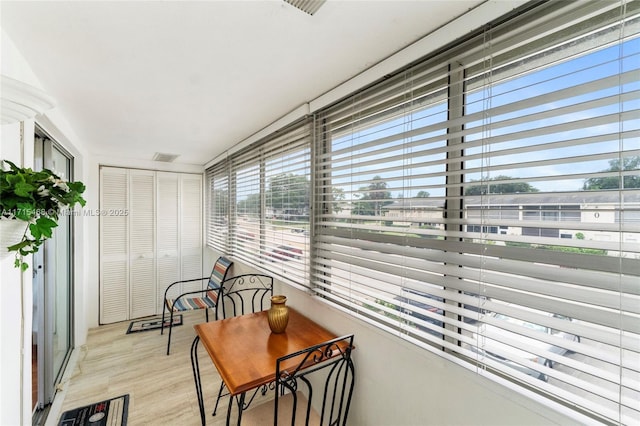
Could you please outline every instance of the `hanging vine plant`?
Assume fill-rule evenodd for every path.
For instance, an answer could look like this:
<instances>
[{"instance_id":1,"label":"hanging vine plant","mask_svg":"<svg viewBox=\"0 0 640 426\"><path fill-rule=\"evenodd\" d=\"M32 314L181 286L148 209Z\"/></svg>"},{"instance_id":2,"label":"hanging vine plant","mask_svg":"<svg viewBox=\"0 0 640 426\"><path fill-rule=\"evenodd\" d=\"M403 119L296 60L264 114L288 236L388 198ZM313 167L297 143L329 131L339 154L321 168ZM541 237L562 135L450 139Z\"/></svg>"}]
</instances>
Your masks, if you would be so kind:
<instances>
[{"instance_id":1,"label":"hanging vine plant","mask_svg":"<svg viewBox=\"0 0 640 426\"><path fill-rule=\"evenodd\" d=\"M7 160L1 160L9 166L9 170L0 167L0 205L1 211L0 222L12 222L24 225L20 240L1 249L10 252L15 252L15 267L25 271L29 266L21 257L37 252L42 244L53 235L53 230L58 224L58 219L66 209L71 209L77 204L84 206L86 202L82 196L86 186L81 181L71 182L65 181L55 173L47 169L36 171L29 168L22 168Z\"/></svg>"}]
</instances>

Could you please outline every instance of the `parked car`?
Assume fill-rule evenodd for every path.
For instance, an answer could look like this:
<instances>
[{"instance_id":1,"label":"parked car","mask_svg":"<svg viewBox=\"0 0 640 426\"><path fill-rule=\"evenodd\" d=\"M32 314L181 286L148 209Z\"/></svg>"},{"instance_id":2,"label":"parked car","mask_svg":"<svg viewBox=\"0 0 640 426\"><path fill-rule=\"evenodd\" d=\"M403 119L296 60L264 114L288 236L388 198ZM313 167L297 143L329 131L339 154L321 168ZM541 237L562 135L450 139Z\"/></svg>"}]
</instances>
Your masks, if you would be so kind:
<instances>
[{"instance_id":1,"label":"parked car","mask_svg":"<svg viewBox=\"0 0 640 426\"><path fill-rule=\"evenodd\" d=\"M553 360L541 355L530 353L519 347L534 347L542 354L546 353L564 355L569 351L565 348L560 347L532 338L528 337L488 323L483 323L480 327L479 336L474 333L474 340L483 342L481 350L473 345L472 349L492 359L510 366L519 371L544 381L548 380L547 375L528 366L517 363L512 359L527 359L542 365L553 368ZM566 332L554 330L548 327L508 316L500 313L493 312L488 315L497 320L508 322L513 325L537 331L542 333L555 335L567 340L580 342L580 337ZM573 321L568 317L535 311L568 321ZM506 340L517 341L521 346L515 347L502 342Z\"/></svg>"},{"instance_id":2,"label":"parked car","mask_svg":"<svg viewBox=\"0 0 640 426\"><path fill-rule=\"evenodd\" d=\"M238 241L239 240L254 240L256 236L255 235L254 233L244 230L240 230L236 233Z\"/></svg>"},{"instance_id":3,"label":"parked car","mask_svg":"<svg viewBox=\"0 0 640 426\"><path fill-rule=\"evenodd\" d=\"M400 311L415 318L432 324L438 327L443 327L443 322L435 318L423 314L412 307L438 314L439 316L443 315L443 310L432 305L414 300L414 299L401 296L397 296L393 299L402 303L398 305ZM407 291L418 295L422 298L442 302L442 298L425 293L419 292L413 290L405 289ZM441 336L443 334L426 327L422 327L416 323L416 327L421 330L426 331L432 334Z\"/></svg>"},{"instance_id":4,"label":"parked car","mask_svg":"<svg viewBox=\"0 0 640 426\"><path fill-rule=\"evenodd\" d=\"M281 245L274 249L270 252L266 253L266 256L269 257L272 262L274 262L278 260L282 261L286 261L294 259L301 259L302 255L302 250L298 248L286 245Z\"/></svg>"}]
</instances>

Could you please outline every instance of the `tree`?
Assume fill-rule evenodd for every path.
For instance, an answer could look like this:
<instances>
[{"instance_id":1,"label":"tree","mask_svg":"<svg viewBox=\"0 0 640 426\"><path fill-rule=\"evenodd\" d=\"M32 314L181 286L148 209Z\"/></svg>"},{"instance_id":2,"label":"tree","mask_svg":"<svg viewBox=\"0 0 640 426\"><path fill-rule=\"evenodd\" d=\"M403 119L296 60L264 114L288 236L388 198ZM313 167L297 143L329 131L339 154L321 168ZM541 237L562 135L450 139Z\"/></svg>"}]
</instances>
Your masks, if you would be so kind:
<instances>
[{"instance_id":1,"label":"tree","mask_svg":"<svg viewBox=\"0 0 640 426\"><path fill-rule=\"evenodd\" d=\"M292 173L284 173L273 176L269 180L266 195L266 204L272 208L278 210L294 210L301 213L308 210L310 199L310 183L306 176L296 175Z\"/></svg>"},{"instance_id":2,"label":"tree","mask_svg":"<svg viewBox=\"0 0 640 426\"><path fill-rule=\"evenodd\" d=\"M383 206L393 203L391 192L387 190L388 184L382 180L380 176L375 176L372 181L368 186L359 188L359 190L362 194L359 199L354 205L353 214L362 215L370 215L372 216L381 215Z\"/></svg>"},{"instance_id":3,"label":"tree","mask_svg":"<svg viewBox=\"0 0 640 426\"><path fill-rule=\"evenodd\" d=\"M257 216L260 212L260 194L249 194L246 198L237 202L236 207L236 213L239 215L252 215Z\"/></svg>"},{"instance_id":4,"label":"tree","mask_svg":"<svg viewBox=\"0 0 640 426\"><path fill-rule=\"evenodd\" d=\"M224 216L228 215L229 211L228 206L228 192L225 188L224 190L218 189L213 189L212 209L216 215L220 216Z\"/></svg>"},{"instance_id":5,"label":"tree","mask_svg":"<svg viewBox=\"0 0 640 426\"><path fill-rule=\"evenodd\" d=\"M520 182L502 183L492 184L491 181L500 181L513 179L512 177L501 175L489 179L484 183L480 185L474 185L466 188L464 195L473 195L496 194L506 194L525 193L538 192L538 189L525 182ZM480 182L475 179L470 182Z\"/></svg>"},{"instance_id":6,"label":"tree","mask_svg":"<svg viewBox=\"0 0 640 426\"><path fill-rule=\"evenodd\" d=\"M333 202L332 204L334 213L340 213L343 209L341 206L341 202L344 201L345 197L344 190L341 188L337 187L333 187L332 190L332 194Z\"/></svg>"},{"instance_id":7,"label":"tree","mask_svg":"<svg viewBox=\"0 0 640 426\"><path fill-rule=\"evenodd\" d=\"M212 193L212 197L210 201L210 208L213 213L213 224L220 226L225 226L227 222L229 215L229 195L228 190L224 189L213 189Z\"/></svg>"},{"instance_id":8,"label":"tree","mask_svg":"<svg viewBox=\"0 0 640 426\"><path fill-rule=\"evenodd\" d=\"M583 186L583 190L595 190L616 189L620 189L620 176L606 176L608 177L591 178L587 179ZM640 169L640 156L636 156L632 157L625 157L622 162L622 170L620 159L609 160L609 168L603 172L613 172L628 171ZM640 188L640 177L638 173L622 177L623 187L626 188Z\"/></svg>"},{"instance_id":9,"label":"tree","mask_svg":"<svg viewBox=\"0 0 640 426\"><path fill-rule=\"evenodd\" d=\"M430 193L426 191L422 190L418 192L415 198L428 198L430 195Z\"/></svg>"}]
</instances>

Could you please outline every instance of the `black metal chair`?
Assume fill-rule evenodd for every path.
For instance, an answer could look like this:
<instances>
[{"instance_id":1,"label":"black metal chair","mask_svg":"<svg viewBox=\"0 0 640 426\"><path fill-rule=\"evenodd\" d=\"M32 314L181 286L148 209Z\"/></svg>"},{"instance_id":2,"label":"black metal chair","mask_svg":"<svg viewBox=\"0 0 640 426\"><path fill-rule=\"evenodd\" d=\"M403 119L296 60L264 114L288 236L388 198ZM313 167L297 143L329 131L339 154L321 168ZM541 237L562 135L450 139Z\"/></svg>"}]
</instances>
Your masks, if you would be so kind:
<instances>
[{"instance_id":1,"label":"black metal chair","mask_svg":"<svg viewBox=\"0 0 640 426\"><path fill-rule=\"evenodd\" d=\"M271 299L273 295L273 277L262 274L245 274L228 278L223 281L220 292L221 301L217 308L217 315L222 310L221 318L228 318L249 313L258 312L269 308Z\"/></svg>"},{"instance_id":2,"label":"black metal chair","mask_svg":"<svg viewBox=\"0 0 640 426\"><path fill-rule=\"evenodd\" d=\"M275 399L239 413L243 425L252 426L271 424L278 425L346 425L355 383L354 365L351 357L354 335L350 334L305 349L279 358L276 364ZM313 385L323 387L314 392ZM315 410L312 405L318 407L319 411Z\"/></svg>"},{"instance_id":3,"label":"black metal chair","mask_svg":"<svg viewBox=\"0 0 640 426\"><path fill-rule=\"evenodd\" d=\"M170 347L174 313L187 311L205 309L205 320L209 322L209 308L216 308L215 314L217 320L217 304L222 284L226 278L229 270L234 263L227 258L220 256L215 263L210 276L206 277L179 281L170 284L165 291L164 297L161 333L162 335L165 327L165 312L169 312L170 316L167 349L167 356L170 352ZM200 290L186 292L181 294L174 298L168 297L172 287L184 283L208 280L206 287Z\"/></svg>"},{"instance_id":4,"label":"black metal chair","mask_svg":"<svg viewBox=\"0 0 640 426\"><path fill-rule=\"evenodd\" d=\"M220 299L216 311L216 318L219 318L219 310L222 312L221 318L228 318L251 313L262 311L269 308L271 299L273 295L273 277L261 274L245 274L232 277L223 281L220 292ZM216 414L220 399L224 396L229 395L224 393L225 384L222 380L213 413ZM267 391L263 389L263 394Z\"/></svg>"}]
</instances>

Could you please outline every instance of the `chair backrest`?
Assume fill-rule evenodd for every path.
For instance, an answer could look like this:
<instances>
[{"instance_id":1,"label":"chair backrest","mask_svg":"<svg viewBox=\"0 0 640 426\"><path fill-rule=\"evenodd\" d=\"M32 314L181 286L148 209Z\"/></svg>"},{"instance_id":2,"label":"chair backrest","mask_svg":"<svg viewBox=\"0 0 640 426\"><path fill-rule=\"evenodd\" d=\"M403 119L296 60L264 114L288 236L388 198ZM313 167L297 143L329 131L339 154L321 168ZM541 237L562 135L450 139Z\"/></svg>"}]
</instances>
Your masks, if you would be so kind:
<instances>
[{"instance_id":1,"label":"chair backrest","mask_svg":"<svg viewBox=\"0 0 640 426\"><path fill-rule=\"evenodd\" d=\"M279 412L278 407L280 400L285 391L289 391L293 400L291 409L281 410L286 414L291 414L291 425L298 424L303 414L307 425L312 415L312 405L322 408L317 413L320 417L320 425L345 425L354 388L354 367L351 355L353 348L354 334L349 334L305 349L279 358L276 365L275 405L274 410L274 424L286 424L278 416ZM306 394L306 398L298 396L299 390ZM313 389L314 384L317 389Z\"/></svg>"},{"instance_id":2,"label":"chair backrest","mask_svg":"<svg viewBox=\"0 0 640 426\"><path fill-rule=\"evenodd\" d=\"M222 256L217 259L214 265L207 284L207 296L213 300L217 301L220 290L222 284L226 278L229 270L233 264L233 262L226 258Z\"/></svg>"},{"instance_id":3,"label":"chair backrest","mask_svg":"<svg viewBox=\"0 0 640 426\"><path fill-rule=\"evenodd\" d=\"M273 277L261 274L245 274L228 278L222 283L220 293L222 302L217 305L222 307L222 318L227 318L254 312L258 312L269 308L271 296L273 295Z\"/></svg>"}]
</instances>

